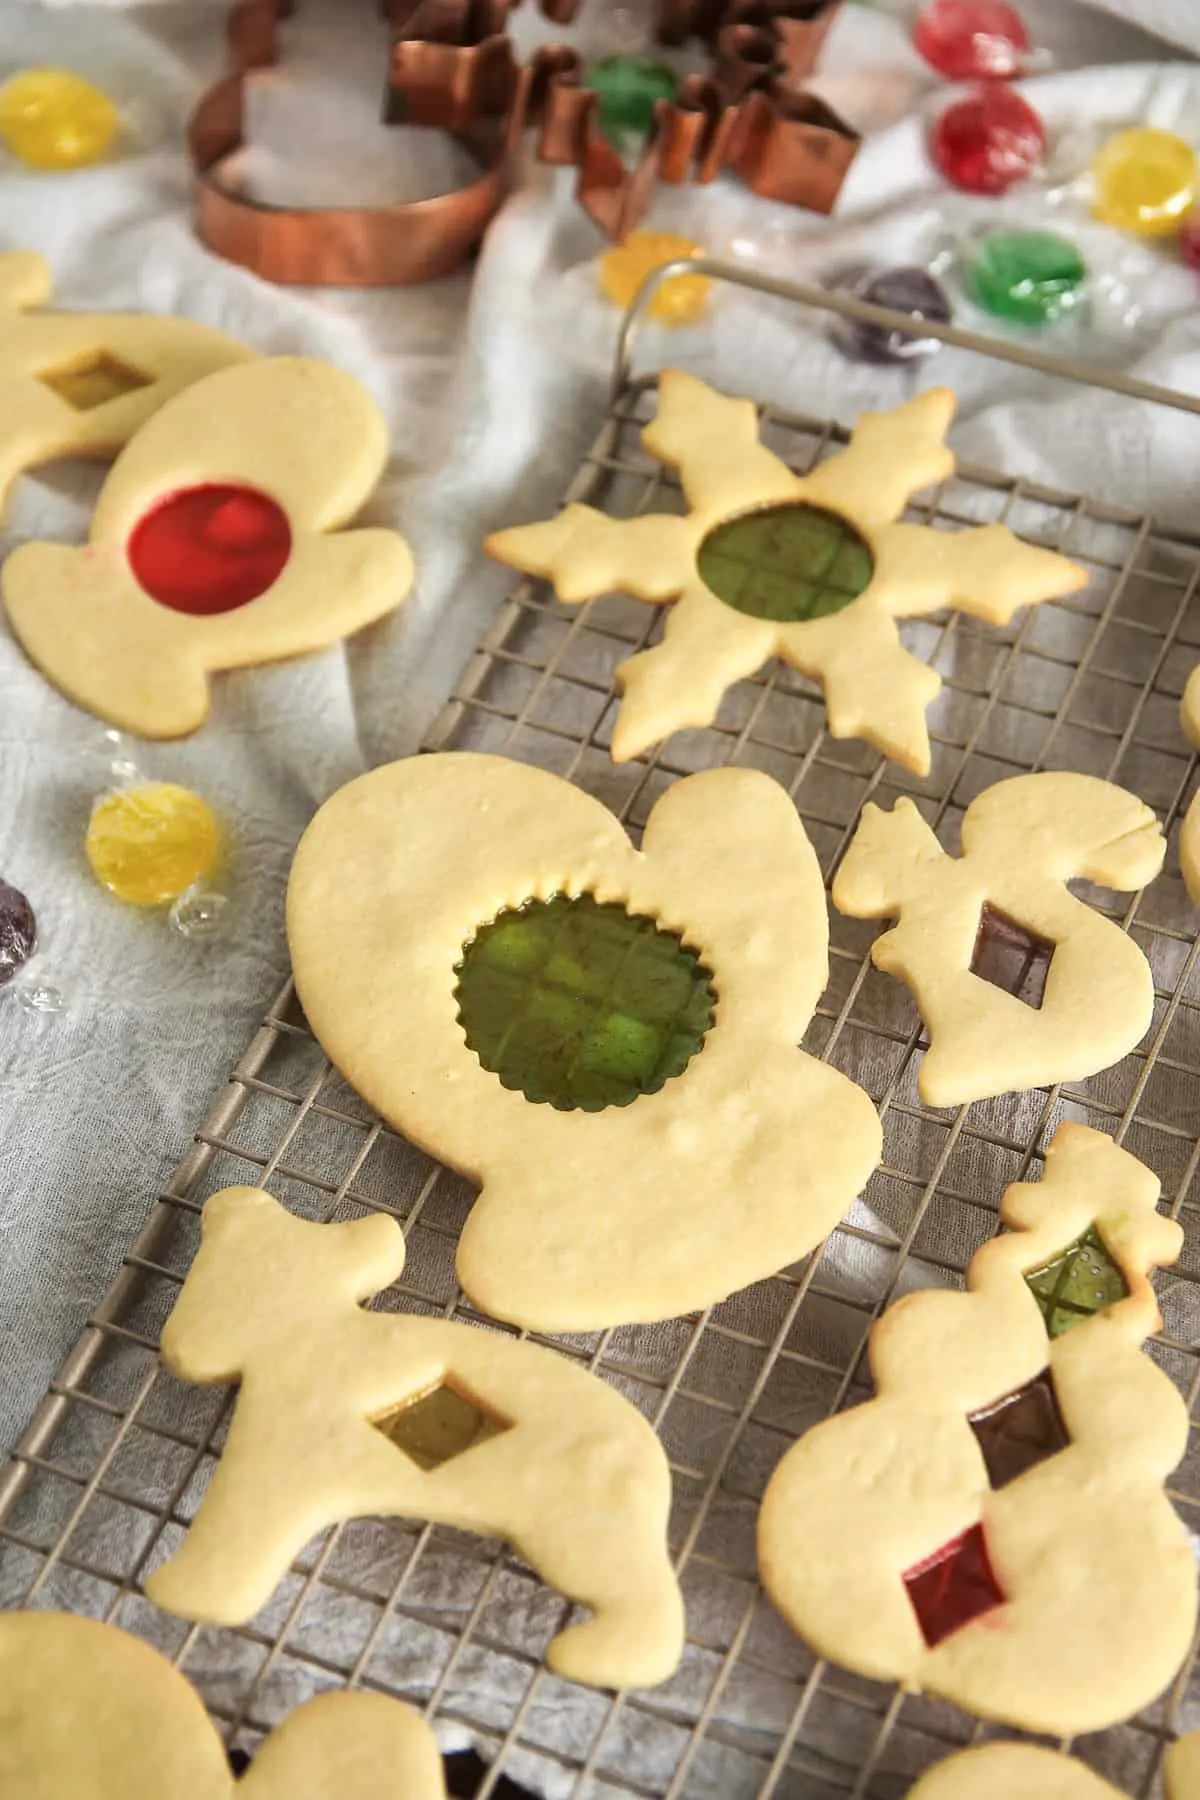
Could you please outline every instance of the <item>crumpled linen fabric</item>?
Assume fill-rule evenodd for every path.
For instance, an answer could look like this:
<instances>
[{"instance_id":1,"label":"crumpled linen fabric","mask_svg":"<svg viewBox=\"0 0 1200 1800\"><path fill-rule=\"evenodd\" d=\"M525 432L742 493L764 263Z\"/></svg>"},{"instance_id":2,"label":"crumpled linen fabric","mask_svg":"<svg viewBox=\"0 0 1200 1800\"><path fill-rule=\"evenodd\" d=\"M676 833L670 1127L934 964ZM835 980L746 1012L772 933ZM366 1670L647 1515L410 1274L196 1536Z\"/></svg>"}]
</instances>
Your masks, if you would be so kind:
<instances>
[{"instance_id":1,"label":"crumpled linen fabric","mask_svg":"<svg viewBox=\"0 0 1200 1800\"><path fill-rule=\"evenodd\" d=\"M0 630L0 874L30 895L41 922L42 969L68 996L63 1015L40 1020L0 995L0 1444L9 1445L107 1285L164 1180L287 970L281 911L290 852L316 805L362 769L414 750L511 579L478 551L488 528L548 513L602 417L617 321L595 295L596 235L571 202L571 174L533 167L491 230L475 270L420 289L366 293L281 290L213 257L194 237L180 125L197 93L220 68L222 6L161 3L146 8L8 6L0 23L0 71L48 58L64 30L134 108L143 141L137 155L58 178L2 167L0 248L37 247L52 263L59 305L187 314L238 336L262 352L325 356L361 377L387 415L393 457L366 517L406 533L420 573L402 613L325 655L215 679L211 720L192 740L138 751L147 773L197 788L229 822L233 843L230 932L208 947L180 941L160 919L118 905L93 884L81 852L89 805L105 778L98 730L61 699ZM869 135L832 221L767 205L731 182L664 193L653 216L718 250L809 279L847 261L923 258L957 225L1044 206L1042 201L984 204L946 193L923 154L923 125L935 85L890 12L849 4L828 45L818 88ZM372 13L352 32L337 0L308 0L297 14L286 71L264 78L254 97L246 176L255 191L279 199L381 199L432 191L456 178L447 146L374 129L381 47ZM962 454L1184 521L1194 509L1197 426L1185 420L946 351L919 380L948 381L962 397L955 442ZM1135 120L1182 126L1200 116L1200 27L1187 0L1143 0L1101 12L1067 3L1026 9L1056 65L1027 85L1053 128L1065 131ZM705 331L643 337L645 358L680 362L735 390L850 422L862 408L902 399L909 378L843 362L819 321L744 293L725 294ZM1200 391L1200 317L1195 276L1112 234L1092 234L1142 311L1135 326L1112 328L1099 353L1164 384ZM102 470L58 464L19 481L0 531L1 550L32 536L81 541ZM516 18L524 42L548 31L528 4Z\"/></svg>"}]
</instances>

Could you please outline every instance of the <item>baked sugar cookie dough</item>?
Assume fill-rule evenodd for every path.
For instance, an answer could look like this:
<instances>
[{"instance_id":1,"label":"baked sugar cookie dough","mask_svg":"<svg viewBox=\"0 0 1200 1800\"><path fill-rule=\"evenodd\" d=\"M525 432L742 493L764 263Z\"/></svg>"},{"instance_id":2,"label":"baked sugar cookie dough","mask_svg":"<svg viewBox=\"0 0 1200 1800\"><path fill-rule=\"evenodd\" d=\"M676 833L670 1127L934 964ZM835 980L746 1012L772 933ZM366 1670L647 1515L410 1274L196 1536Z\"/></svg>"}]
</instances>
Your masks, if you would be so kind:
<instances>
[{"instance_id":1,"label":"baked sugar cookie dough","mask_svg":"<svg viewBox=\"0 0 1200 1800\"><path fill-rule=\"evenodd\" d=\"M1122 1792L1076 1760L1055 1751L1024 1743L993 1743L950 1757L919 1780L906 1800L1126 1800ZM1169 1800L1186 1800L1185 1796L1172 1795Z\"/></svg>"},{"instance_id":2,"label":"baked sugar cookie dough","mask_svg":"<svg viewBox=\"0 0 1200 1800\"><path fill-rule=\"evenodd\" d=\"M433 1733L414 1710L381 1694L358 1692L327 1692L297 1709L264 1740L242 1777L235 1777L220 1739L193 1687L151 1646L113 1626L63 1613L37 1611L0 1614L0 1791L6 1800L445 1800L442 1763Z\"/></svg>"},{"instance_id":3,"label":"baked sugar cookie dough","mask_svg":"<svg viewBox=\"0 0 1200 1800\"><path fill-rule=\"evenodd\" d=\"M222 333L183 317L134 314L45 313L38 311L50 298L53 283L47 262L34 251L0 252L0 511L12 480L22 472L55 459L69 456L110 457L172 397L220 368L249 360L255 353Z\"/></svg>"},{"instance_id":4,"label":"baked sugar cookie dough","mask_svg":"<svg viewBox=\"0 0 1200 1800\"><path fill-rule=\"evenodd\" d=\"M1181 870L1187 890L1194 904L1200 907L1200 791L1192 799L1180 827L1179 849ZM1200 748L1200 665L1192 673L1186 685L1180 710L1182 728L1193 746Z\"/></svg>"},{"instance_id":5,"label":"baked sugar cookie dough","mask_svg":"<svg viewBox=\"0 0 1200 1800\"><path fill-rule=\"evenodd\" d=\"M880 1122L865 1092L798 1048L827 979L828 916L818 863L793 803L777 783L753 769L712 770L674 783L653 807L639 852L603 805L553 774L497 757L449 752L402 761L355 780L322 807L299 845L288 890L287 925L297 987L312 1030L343 1075L385 1118L423 1148L481 1183L481 1193L462 1232L456 1265L462 1286L483 1311L532 1329L569 1332L668 1318L708 1305L800 1258L828 1233L865 1183L881 1152Z\"/></svg>"},{"instance_id":6,"label":"baked sugar cookie dough","mask_svg":"<svg viewBox=\"0 0 1200 1800\"><path fill-rule=\"evenodd\" d=\"M243 1625L263 1606L306 1543L332 1523L364 1515L415 1517L501 1537L512 1543L543 1578L591 1610L591 1618L560 1631L546 1653L549 1666L567 1679L608 1687L653 1685L673 1674L683 1649L683 1606L666 1547L671 1485L667 1457L650 1424L618 1391L571 1358L504 1334L408 1313L363 1310L361 1303L400 1275L405 1241L396 1220L376 1214L348 1223L316 1224L292 1217L262 1189L224 1189L205 1203L200 1248L161 1337L164 1360L181 1380L242 1383L221 1459L181 1547L146 1581L147 1596L168 1611L213 1624Z\"/></svg>"},{"instance_id":7,"label":"baked sugar cookie dough","mask_svg":"<svg viewBox=\"0 0 1200 1800\"><path fill-rule=\"evenodd\" d=\"M950 1757L919 1780L907 1800L1125 1800L1124 1794L1081 1763L1056 1751L1026 1744L994 1743ZM1166 1800L1200 1800L1200 1735L1179 1740L1166 1755Z\"/></svg>"},{"instance_id":8,"label":"baked sugar cookie dough","mask_svg":"<svg viewBox=\"0 0 1200 1800\"><path fill-rule=\"evenodd\" d=\"M820 1653L860 1674L937 1695L985 1718L1056 1736L1107 1728L1149 1704L1168 1685L1188 1652L1196 1620L1196 1564L1188 1534L1163 1490L1188 1441L1187 1407L1172 1382L1139 1347L1160 1322L1148 1271L1176 1260L1182 1245L1181 1227L1155 1212L1159 1184L1151 1172L1098 1131L1064 1122L1049 1147L1042 1182L1010 1186L1000 1212L1010 1231L983 1246L967 1271L967 1293L927 1290L896 1301L873 1328L869 1348L876 1397L813 1428L786 1453L766 1489L758 1529L760 1570L768 1592L792 1627Z\"/></svg>"},{"instance_id":9,"label":"baked sugar cookie dough","mask_svg":"<svg viewBox=\"0 0 1200 1800\"><path fill-rule=\"evenodd\" d=\"M403 538L388 529L339 530L371 494L387 459L387 430L383 416L359 381L328 363L300 357L260 359L220 371L176 397L145 424L120 455L101 490L86 546L24 543L2 565L0 588L10 625L32 661L74 702L121 729L152 739L184 736L202 725L209 707L208 674L322 649L386 615L404 600L412 581L412 559Z\"/></svg>"},{"instance_id":10,"label":"baked sugar cookie dough","mask_svg":"<svg viewBox=\"0 0 1200 1800\"><path fill-rule=\"evenodd\" d=\"M956 459L943 442L957 403L950 389L932 388L889 412L862 414L847 448L800 477L760 442L757 411L751 400L726 397L687 373L667 370L660 378L657 416L641 434L646 450L680 472L688 513L614 519L586 505L572 504L551 521L499 531L486 541L491 555L515 568L551 580L561 602L576 603L617 589L647 602L671 602L663 641L634 655L617 670L623 696L611 743L615 761L630 760L681 727L704 727L714 720L726 689L776 656L823 685L831 736L862 738L919 775L931 767L925 711L942 684L940 676L902 647L896 621L953 606L993 624L1007 624L1020 607L1073 592L1086 584L1085 572L1058 554L1023 542L999 523L951 533L899 520L914 493L953 474Z\"/></svg>"},{"instance_id":11,"label":"baked sugar cookie dough","mask_svg":"<svg viewBox=\"0 0 1200 1800\"><path fill-rule=\"evenodd\" d=\"M890 814L868 802L831 889L834 905L849 917L897 920L872 944L872 962L909 985L930 1037L917 1074L920 1096L931 1106L950 1107L1011 1091L1085 1078L1117 1062L1137 1045L1152 1021L1153 976L1141 948L1127 933L1070 893L1066 882L1078 876L1124 892L1138 889L1159 875L1166 842L1152 811L1133 795L1103 780L1076 773L1025 774L992 786L970 803L961 824L962 856L948 857L913 802L901 797ZM1047 958L1043 995L1032 1004L976 971L997 929L1025 953L1015 970Z\"/></svg>"}]
</instances>

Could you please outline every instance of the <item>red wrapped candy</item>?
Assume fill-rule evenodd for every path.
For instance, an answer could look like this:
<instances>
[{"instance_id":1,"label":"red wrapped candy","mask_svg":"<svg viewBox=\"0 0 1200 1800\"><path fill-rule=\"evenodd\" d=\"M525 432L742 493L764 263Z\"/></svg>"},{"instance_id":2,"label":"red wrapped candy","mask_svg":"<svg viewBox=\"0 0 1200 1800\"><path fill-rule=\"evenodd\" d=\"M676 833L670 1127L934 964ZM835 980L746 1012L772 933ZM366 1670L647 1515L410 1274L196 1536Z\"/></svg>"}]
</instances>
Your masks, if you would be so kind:
<instances>
[{"instance_id":1,"label":"red wrapped candy","mask_svg":"<svg viewBox=\"0 0 1200 1800\"><path fill-rule=\"evenodd\" d=\"M1036 171L1045 158L1046 130L1037 112L1012 87L1002 84L985 86L944 109L935 122L931 136L931 155L938 169L953 186L974 193L998 196Z\"/></svg>"},{"instance_id":2,"label":"red wrapped candy","mask_svg":"<svg viewBox=\"0 0 1200 1800\"><path fill-rule=\"evenodd\" d=\"M1020 73L1030 50L1030 39L1021 15L1003 0L933 0L922 9L914 28L914 44L924 59L950 80L1009 80Z\"/></svg>"}]
</instances>

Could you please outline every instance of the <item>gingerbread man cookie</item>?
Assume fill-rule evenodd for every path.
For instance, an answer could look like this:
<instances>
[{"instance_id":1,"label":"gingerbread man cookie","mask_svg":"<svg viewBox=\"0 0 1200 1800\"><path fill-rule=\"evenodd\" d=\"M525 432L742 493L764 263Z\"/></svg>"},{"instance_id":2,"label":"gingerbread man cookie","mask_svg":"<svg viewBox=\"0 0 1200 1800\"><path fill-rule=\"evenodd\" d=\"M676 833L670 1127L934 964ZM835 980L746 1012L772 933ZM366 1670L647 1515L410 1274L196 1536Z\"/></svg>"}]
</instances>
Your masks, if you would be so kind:
<instances>
[{"instance_id":1,"label":"gingerbread man cookie","mask_svg":"<svg viewBox=\"0 0 1200 1800\"><path fill-rule=\"evenodd\" d=\"M917 1073L920 1096L933 1107L955 1106L1010 1091L1081 1079L1114 1064L1135 1047L1152 1021L1153 977L1142 951L1130 936L1069 892L1066 883L1077 875L1125 892L1140 888L1160 873L1166 843L1152 811L1133 795L1094 776L1050 772L1018 776L990 787L970 804L961 823L962 857L948 857L912 801L900 798L890 814L868 803L830 891L836 908L851 917L899 919L872 944L872 961L910 986L931 1040ZM1045 989L1027 1002L1025 981L1040 963ZM997 941L1005 958L988 974Z\"/></svg>"},{"instance_id":2,"label":"gingerbread man cookie","mask_svg":"<svg viewBox=\"0 0 1200 1800\"><path fill-rule=\"evenodd\" d=\"M910 1792L907 1800L1126 1800L1122 1792L1081 1763L1058 1752L1028 1744L993 1743L952 1756L925 1775ZM1200 1735L1179 1740L1166 1755L1166 1800L1200 1800Z\"/></svg>"},{"instance_id":3,"label":"gingerbread man cookie","mask_svg":"<svg viewBox=\"0 0 1200 1800\"><path fill-rule=\"evenodd\" d=\"M1160 1322L1147 1271L1177 1258L1183 1232L1155 1210L1159 1183L1150 1171L1100 1133L1065 1122L1050 1143L1042 1182L1009 1187L1000 1214L1012 1231L985 1244L967 1270L967 1292L925 1291L897 1300L873 1328L869 1349L877 1397L814 1428L787 1452L768 1485L759 1519L759 1560L765 1587L793 1628L825 1656L869 1677L936 1694L971 1712L1038 1732L1063 1735L1105 1728L1151 1702L1171 1680L1188 1650L1196 1620L1197 1573L1189 1537L1162 1488L1188 1443L1187 1407L1171 1381L1139 1347Z\"/></svg>"},{"instance_id":4,"label":"gingerbread man cookie","mask_svg":"<svg viewBox=\"0 0 1200 1800\"><path fill-rule=\"evenodd\" d=\"M386 422L361 383L330 364L307 358L259 359L223 370L179 394L143 426L118 459L104 484L84 548L32 542L17 549L4 564L0 584L10 624L30 657L69 698L117 727L151 738L182 737L207 717L209 671L237 668L324 648L384 616L405 598L412 580L412 559L402 537L386 529L339 530L371 493L388 456Z\"/></svg>"},{"instance_id":5,"label":"gingerbread man cookie","mask_svg":"<svg viewBox=\"0 0 1200 1800\"><path fill-rule=\"evenodd\" d=\"M617 670L624 697L611 742L614 760L628 761L679 728L711 724L727 688L777 656L823 685L831 736L862 738L922 775L931 765L925 712L942 679L902 647L895 621L953 606L994 624L1007 624L1020 607L1069 593L1087 582L1083 571L1056 553L1024 543L998 523L951 534L899 520L912 494L953 474L956 460L943 441L956 404L949 389L930 389L890 412L862 414L847 448L800 478L759 441L757 410L750 400L725 397L686 372L667 371L660 377L658 415L641 435L647 450L680 472L689 513L614 519L585 505L571 504L554 520L497 532L486 543L497 560L552 581L560 601L575 603L617 588L646 602L672 602L662 642L633 656Z\"/></svg>"},{"instance_id":6,"label":"gingerbread man cookie","mask_svg":"<svg viewBox=\"0 0 1200 1800\"><path fill-rule=\"evenodd\" d=\"M182 1547L147 1582L148 1597L170 1612L211 1623L243 1624L263 1606L303 1545L331 1523L367 1514L413 1516L505 1538L547 1579L594 1615L561 1631L548 1650L548 1664L567 1679L608 1687L653 1685L673 1673L683 1648L683 1607L665 1543L671 1488L667 1458L649 1423L618 1391L565 1356L506 1335L407 1313L363 1311L362 1302L398 1277L406 1254L396 1221L376 1214L348 1223L317 1225L293 1217L262 1190L234 1187L211 1197L204 1209L201 1247L162 1335L163 1356L172 1372L189 1382L242 1384L223 1454Z\"/></svg>"},{"instance_id":7,"label":"gingerbread man cookie","mask_svg":"<svg viewBox=\"0 0 1200 1800\"><path fill-rule=\"evenodd\" d=\"M298 991L314 1033L344 1075L386 1118L428 1151L481 1182L483 1191L459 1239L458 1279L482 1310L532 1329L567 1332L665 1318L708 1305L800 1258L827 1234L862 1187L880 1155L881 1129L871 1101L850 1079L798 1049L827 978L827 913L819 867L794 805L777 782L750 768L709 771L675 783L654 806L639 852L603 805L551 773L496 757L452 752L403 761L355 780L322 807L296 851L286 918Z\"/></svg>"},{"instance_id":8,"label":"gingerbread man cookie","mask_svg":"<svg viewBox=\"0 0 1200 1800\"><path fill-rule=\"evenodd\" d=\"M373 1692L328 1692L300 1707L266 1738L240 1779L234 1775L223 1745L196 1692L176 1669L149 1645L112 1626L58 1612L19 1612L0 1615L0 1791L6 1800L445 1800L442 1764L434 1735L412 1708Z\"/></svg>"},{"instance_id":9,"label":"gingerbread man cookie","mask_svg":"<svg viewBox=\"0 0 1200 1800\"><path fill-rule=\"evenodd\" d=\"M254 352L217 331L182 317L129 314L42 313L29 311L49 300L52 284L49 265L35 252L0 252L0 510L12 480L21 472L66 455L111 457L154 413L177 394L220 368L249 360Z\"/></svg>"}]
</instances>

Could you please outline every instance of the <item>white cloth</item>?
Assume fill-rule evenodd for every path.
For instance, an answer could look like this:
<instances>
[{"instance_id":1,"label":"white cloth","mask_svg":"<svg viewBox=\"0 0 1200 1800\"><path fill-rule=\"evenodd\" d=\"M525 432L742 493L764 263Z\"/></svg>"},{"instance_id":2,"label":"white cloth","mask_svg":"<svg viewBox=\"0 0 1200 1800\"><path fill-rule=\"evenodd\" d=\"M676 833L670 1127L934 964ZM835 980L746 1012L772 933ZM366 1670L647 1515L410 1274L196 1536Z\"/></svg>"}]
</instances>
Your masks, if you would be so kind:
<instances>
[{"instance_id":1,"label":"white cloth","mask_svg":"<svg viewBox=\"0 0 1200 1800\"><path fill-rule=\"evenodd\" d=\"M162 922L113 902L91 880L82 855L83 826L103 772L85 751L95 735L0 632L0 874L30 895L41 922L44 972L68 993L69 1009L52 1020L29 1016L9 994L0 999L0 1364L0 1444L9 1443L110 1280L141 1220L286 970L281 911L289 854L315 804L362 768L412 750L491 614L509 579L477 552L485 528L549 510L599 420L616 321L592 291L597 237L569 201L570 176L536 169L491 231L476 272L412 291L366 294L282 291L214 258L193 238L180 127L190 101L220 67L222 7L163 4L126 16L108 9L6 7L0 40L3 70L38 60L81 61L130 104L146 140L141 152L95 170L40 177L5 161L0 179L0 245L41 249L53 264L58 302L73 309L136 308L194 315L266 351L324 355L362 377L386 412L395 452L369 517L402 527L418 557L418 587L403 613L337 652L216 680L211 722L187 743L146 749L143 767L205 793L231 825L233 929L206 948L178 941ZM716 250L756 252L792 273L809 273L849 258L923 256L946 225L997 210L950 195L926 166L918 117L933 86L897 18L850 4L830 43L820 87L854 120L883 126L866 143L833 223L755 201L732 182L664 195L656 217L685 226ZM302 49L262 85L246 176L265 192L382 199L416 174L430 186L445 178L444 147L376 128L380 51L370 6L356 38L336 0L304 0L292 32ZM946 353L935 371L963 394L960 447L1028 472L1184 517L1194 510L1195 459L1185 423ZM684 360L733 388L850 420L864 404L887 404L905 378L843 363L818 327L786 309L727 293L707 330L645 347ZM1051 124L1152 118L1168 124L1200 119L1200 73L1123 22L1066 4L1030 9L1035 31L1059 62L1032 86ZM1200 389L1197 277L1087 225L1103 261L1132 285L1148 270L1142 326L1106 336L1103 351L1165 382ZM100 472L59 465L19 482L2 531L4 548L30 536L81 539ZM1189 0L1120 6L1195 44ZM527 3L517 22L526 38L543 30ZM311 103L292 107L300 76L311 79Z\"/></svg>"}]
</instances>

